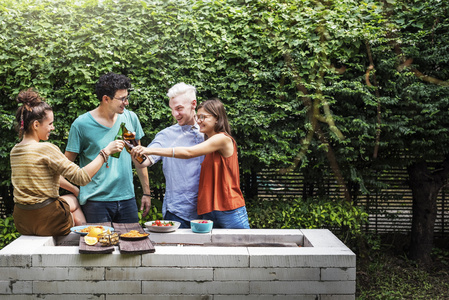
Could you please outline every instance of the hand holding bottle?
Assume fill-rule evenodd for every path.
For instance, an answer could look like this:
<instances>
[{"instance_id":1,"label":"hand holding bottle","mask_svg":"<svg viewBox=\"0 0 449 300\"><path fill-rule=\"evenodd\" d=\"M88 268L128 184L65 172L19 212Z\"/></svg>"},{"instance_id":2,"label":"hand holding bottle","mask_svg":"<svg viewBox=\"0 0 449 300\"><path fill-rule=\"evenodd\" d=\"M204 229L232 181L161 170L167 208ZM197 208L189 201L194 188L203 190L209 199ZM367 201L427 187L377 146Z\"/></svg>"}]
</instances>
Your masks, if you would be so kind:
<instances>
[{"instance_id":1,"label":"hand holding bottle","mask_svg":"<svg viewBox=\"0 0 449 300\"><path fill-rule=\"evenodd\" d=\"M101 149L97 157L88 164L82 168L87 172L87 174L91 177L93 177L98 171L105 162L106 164L106 168L109 168L108 162L108 158L110 154L111 155L115 153L119 153L123 150L124 144L125 143L121 140L115 140L111 142L110 142L105 148Z\"/></svg>"},{"instance_id":2,"label":"hand holding bottle","mask_svg":"<svg viewBox=\"0 0 449 300\"><path fill-rule=\"evenodd\" d=\"M115 140L113 141L112 141L103 149L107 155L110 155L116 153L120 153L123 149L125 146L125 144L123 140Z\"/></svg>"},{"instance_id":3,"label":"hand holding bottle","mask_svg":"<svg viewBox=\"0 0 449 300\"><path fill-rule=\"evenodd\" d=\"M119 129L118 133L116 135L115 140L122 140L123 138L124 129L125 131L126 129L125 124L126 123L122 122ZM111 156L115 158L119 158L120 156L120 152L116 152L111 155Z\"/></svg>"},{"instance_id":4,"label":"hand holding bottle","mask_svg":"<svg viewBox=\"0 0 449 300\"><path fill-rule=\"evenodd\" d=\"M135 141L135 136L136 136L135 132L131 132L126 129L126 127L124 127L124 129L123 136L126 150L131 154L132 149L135 147L139 146L136 140ZM139 155L135 156L132 155L133 158L141 164L147 159L147 157L143 155Z\"/></svg>"},{"instance_id":5,"label":"hand holding bottle","mask_svg":"<svg viewBox=\"0 0 449 300\"><path fill-rule=\"evenodd\" d=\"M134 144L130 143L130 141L126 139L124 141L126 150L130 153L133 158L141 164L148 158L144 155L134 155L132 154L132 150L136 147L141 147L139 146L134 146Z\"/></svg>"}]
</instances>

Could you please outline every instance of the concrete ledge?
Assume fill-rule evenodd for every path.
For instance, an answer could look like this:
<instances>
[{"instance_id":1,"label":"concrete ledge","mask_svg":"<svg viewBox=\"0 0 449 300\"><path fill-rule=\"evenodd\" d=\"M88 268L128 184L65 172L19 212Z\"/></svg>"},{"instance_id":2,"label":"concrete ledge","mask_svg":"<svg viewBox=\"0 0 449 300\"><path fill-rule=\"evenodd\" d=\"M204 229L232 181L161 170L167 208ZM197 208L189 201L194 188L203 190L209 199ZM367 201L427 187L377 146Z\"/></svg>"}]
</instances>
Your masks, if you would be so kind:
<instances>
[{"instance_id":1,"label":"concrete ledge","mask_svg":"<svg viewBox=\"0 0 449 300\"><path fill-rule=\"evenodd\" d=\"M333 233L326 229L302 229L301 231L305 237L304 242L304 247L324 247L328 248L335 247L340 247L347 248Z\"/></svg>"},{"instance_id":2,"label":"concrete ledge","mask_svg":"<svg viewBox=\"0 0 449 300\"><path fill-rule=\"evenodd\" d=\"M273 229L239 229L241 230L233 229L213 229L211 237L211 242L224 243L295 243L302 246L304 245L304 236L300 229L286 229L282 230L282 234L279 234L279 230Z\"/></svg>"},{"instance_id":3,"label":"concrete ledge","mask_svg":"<svg viewBox=\"0 0 449 300\"><path fill-rule=\"evenodd\" d=\"M285 230L263 229L237 230L215 229L209 234L195 234L189 229L180 229L172 233L151 233L150 238L155 244L156 253L140 254L120 254L117 246L112 254L78 254L79 235L72 233L64 237L46 237L22 236L0 251L0 299L34 299L37 294L44 299L97 299L104 300L128 298L165 300L180 299L243 299L247 300L284 299L303 299L338 300L355 299L356 258L354 253L328 230ZM205 247L198 245L206 243L297 243L299 247Z\"/></svg>"},{"instance_id":4,"label":"concrete ledge","mask_svg":"<svg viewBox=\"0 0 449 300\"><path fill-rule=\"evenodd\" d=\"M304 243L304 236L301 230L297 229L286 229L282 230L282 234L278 233L281 231L274 229L214 229L209 233L199 234L195 234L189 229L178 229L177 231L169 233L158 233L145 230L150 233L150 239L159 244L168 243L166 244L178 243L193 244L216 243L295 243L302 246Z\"/></svg>"}]
</instances>

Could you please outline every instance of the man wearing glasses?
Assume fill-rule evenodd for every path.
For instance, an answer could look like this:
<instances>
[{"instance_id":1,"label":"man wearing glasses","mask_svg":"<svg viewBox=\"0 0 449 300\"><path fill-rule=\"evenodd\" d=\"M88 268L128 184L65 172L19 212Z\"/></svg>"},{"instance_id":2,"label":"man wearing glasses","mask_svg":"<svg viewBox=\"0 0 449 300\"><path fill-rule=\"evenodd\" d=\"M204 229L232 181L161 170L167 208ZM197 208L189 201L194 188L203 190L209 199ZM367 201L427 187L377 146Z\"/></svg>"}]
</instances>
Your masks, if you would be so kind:
<instances>
[{"instance_id":1,"label":"man wearing glasses","mask_svg":"<svg viewBox=\"0 0 449 300\"><path fill-rule=\"evenodd\" d=\"M189 159L178 159L171 157L152 156L142 164L135 167L144 167L152 165L160 160L163 162L163 170L166 182L166 187L162 211L165 220L171 220L181 222L180 228L190 228L190 220L198 219L197 210L198 188L201 169L201 164L204 160L204 156L197 157ZM148 147L164 148L183 147L189 147L200 143L204 141L204 134L199 131L199 126L195 120L195 111L197 104L195 87L181 82L170 88L167 94L169 98L169 104L173 116L176 120L177 124L168 127L158 133Z\"/></svg>"},{"instance_id":2,"label":"man wearing glasses","mask_svg":"<svg viewBox=\"0 0 449 300\"><path fill-rule=\"evenodd\" d=\"M96 157L99 153L110 141L114 140L120 128L120 124L124 122L128 131L136 133L135 139L140 145L140 140L144 135L140 122L136 114L126 109L129 98L128 92L131 87L130 79L122 74L109 73L100 77L95 88L96 95L100 103L98 107L78 117L71 126L65 154L73 162L79 154L79 166L83 167ZM119 158L105 157L106 163L88 185L78 188L68 184L68 188L62 185L60 186L76 194L88 223L112 222L121 223L135 223L139 221L137 204L134 191L132 167L131 161L138 165L126 151L122 151ZM144 216L148 213L151 203L148 173L147 168L138 168L137 172L144 195L141 201L141 210L144 210Z\"/></svg>"}]
</instances>

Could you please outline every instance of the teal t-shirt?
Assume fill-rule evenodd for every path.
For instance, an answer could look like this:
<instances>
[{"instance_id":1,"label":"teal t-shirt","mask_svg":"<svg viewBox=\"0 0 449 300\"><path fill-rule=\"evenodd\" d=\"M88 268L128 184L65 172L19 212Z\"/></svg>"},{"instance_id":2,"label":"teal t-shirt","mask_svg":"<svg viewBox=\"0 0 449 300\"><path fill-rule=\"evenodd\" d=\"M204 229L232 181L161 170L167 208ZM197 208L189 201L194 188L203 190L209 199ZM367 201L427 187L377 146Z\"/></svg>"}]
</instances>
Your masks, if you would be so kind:
<instances>
[{"instance_id":1,"label":"teal t-shirt","mask_svg":"<svg viewBox=\"0 0 449 300\"><path fill-rule=\"evenodd\" d=\"M117 115L117 119L112 128L106 127L98 123L89 112L80 116L75 120L70 129L66 151L73 152L78 154L80 167L83 167L97 157L101 149L105 148L110 142L114 140L119 130L121 122L124 122L128 131L136 132L136 140L140 140L144 135L140 122L136 114L130 111L125 109L124 113ZM119 159L109 156L108 160L109 168L104 164L98 172L93 176L92 181L85 186L80 187L80 193L78 198L81 205L85 204L87 200L100 201L117 201L130 199L135 197L133 181L132 162L130 154L124 149L121 153Z\"/></svg>"}]
</instances>

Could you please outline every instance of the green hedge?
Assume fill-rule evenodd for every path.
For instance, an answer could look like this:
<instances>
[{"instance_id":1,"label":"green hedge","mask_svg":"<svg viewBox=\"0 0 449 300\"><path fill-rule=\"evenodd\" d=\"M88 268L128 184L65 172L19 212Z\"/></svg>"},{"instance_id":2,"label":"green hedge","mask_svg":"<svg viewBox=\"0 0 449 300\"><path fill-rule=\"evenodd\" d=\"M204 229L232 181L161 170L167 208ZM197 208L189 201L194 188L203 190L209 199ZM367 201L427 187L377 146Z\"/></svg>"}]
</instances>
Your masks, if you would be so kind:
<instances>
[{"instance_id":1,"label":"green hedge","mask_svg":"<svg viewBox=\"0 0 449 300\"><path fill-rule=\"evenodd\" d=\"M18 233L14 223L12 215L9 215L4 217L0 217L0 250L20 236L20 234Z\"/></svg>"},{"instance_id":2,"label":"green hedge","mask_svg":"<svg viewBox=\"0 0 449 300\"><path fill-rule=\"evenodd\" d=\"M349 236L356 237L362 233L363 226L368 222L368 214L359 208L346 201L342 201L322 198L324 199L310 199L306 200L300 199L296 199L292 201L275 200L269 201L252 201L247 204L248 215L250 222L252 228L300 229L314 229L325 228L337 233L346 234Z\"/></svg>"}]
</instances>

